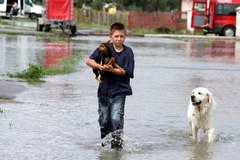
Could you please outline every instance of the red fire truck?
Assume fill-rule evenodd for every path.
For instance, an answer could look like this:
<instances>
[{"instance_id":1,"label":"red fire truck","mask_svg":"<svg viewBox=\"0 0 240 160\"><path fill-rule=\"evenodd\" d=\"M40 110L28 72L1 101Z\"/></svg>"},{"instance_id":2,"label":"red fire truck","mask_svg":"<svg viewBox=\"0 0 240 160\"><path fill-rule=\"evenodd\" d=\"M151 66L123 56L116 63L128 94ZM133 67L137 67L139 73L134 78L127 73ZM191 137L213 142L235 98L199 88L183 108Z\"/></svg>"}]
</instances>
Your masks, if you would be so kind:
<instances>
[{"instance_id":1,"label":"red fire truck","mask_svg":"<svg viewBox=\"0 0 240 160\"><path fill-rule=\"evenodd\" d=\"M43 0L43 6L47 7L46 8L46 12L44 12L42 18L38 18L37 25L37 31L42 31L49 32L51 29L53 27L62 29L63 31L67 33L74 34L76 33L76 27L74 19L74 8L73 1L75 0Z\"/></svg>"},{"instance_id":2,"label":"red fire truck","mask_svg":"<svg viewBox=\"0 0 240 160\"><path fill-rule=\"evenodd\" d=\"M207 29L207 33L213 33L217 34L221 36L235 36L236 26L236 8L240 7L240 0L193 0L192 15L191 23L191 27L196 28L202 28L202 26L207 24L208 25Z\"/></svg>"}]
</instances>

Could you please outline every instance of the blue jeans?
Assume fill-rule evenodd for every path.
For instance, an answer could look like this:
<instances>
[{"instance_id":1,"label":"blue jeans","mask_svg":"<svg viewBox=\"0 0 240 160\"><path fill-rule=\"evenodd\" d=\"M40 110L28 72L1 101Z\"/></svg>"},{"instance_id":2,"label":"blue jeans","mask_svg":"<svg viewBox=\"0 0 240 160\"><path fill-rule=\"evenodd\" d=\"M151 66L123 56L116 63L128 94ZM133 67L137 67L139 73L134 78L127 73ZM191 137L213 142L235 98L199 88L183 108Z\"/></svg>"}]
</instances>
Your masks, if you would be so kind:
<instances>
[{"instance_id":1,"label":"blue jeans","mask_svg":"<svg viewBox=\"0 0 240 160\"><path fill-rule=\"evenodd\" d=\"M125 102L126 96L124 95L120 95L113 98L112 98L101 96L98 97L98 101L99 107L98 109L99 119L98 119L100 127L101 134L101 138L103 138L108 134L116 130L122 130L124 125L124 114Z\"/></svg>"}]
</instances>

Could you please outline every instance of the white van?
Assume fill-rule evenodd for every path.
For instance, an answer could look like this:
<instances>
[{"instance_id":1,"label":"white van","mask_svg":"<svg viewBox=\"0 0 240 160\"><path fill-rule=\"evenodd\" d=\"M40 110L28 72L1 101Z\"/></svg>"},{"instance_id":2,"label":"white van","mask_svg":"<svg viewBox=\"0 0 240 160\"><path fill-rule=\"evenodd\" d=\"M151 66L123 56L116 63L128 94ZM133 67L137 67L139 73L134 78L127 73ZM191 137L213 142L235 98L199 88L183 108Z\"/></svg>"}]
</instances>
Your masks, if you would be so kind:
<instances>
[{"instance_id":1,"label":"white van","mask_svg":"<svg viewBox=\"0 0 240 160\"><path fill-rule=\"evenodd\" d=\"M38 17L42 17L43 11L44 13L44 8L42 6L38 5L37 5L32 1L34 0L25 0L24 10L24 14L28 16L29 18L33 19L37 19Z\"/></svg>"},{"instance_id":2,"label":"white van","mask_svg":"<svg viewBox=\"0 0 240 160\"><path fill-rule=\"evenodd\" d=\"M15 14L15 16L19 16L23 17L28 16L30 18L34 18L41 17L43 12L44 12L44 8L42 6L34 4L32 1L32 0L0 0L0 17L9 17L10 15L11 7L14 2L14 1L17 2L19 11Z\"/></svg>"},{"instance_id":3,"label":"white van","mask_svg":"<svg viewBox=\"0 0 240 160\"><path fill-rule=\"evenodd\" d=\"M7 16L8 18L11 10L11 8L14 2L14 0L0 0L0 16L2 17L6 17ZM19 4L18 5L19 10L21 8L20 3L21 5L20 1L22 0L17 0L15 1Z\"/></svg>"}]
</instances>

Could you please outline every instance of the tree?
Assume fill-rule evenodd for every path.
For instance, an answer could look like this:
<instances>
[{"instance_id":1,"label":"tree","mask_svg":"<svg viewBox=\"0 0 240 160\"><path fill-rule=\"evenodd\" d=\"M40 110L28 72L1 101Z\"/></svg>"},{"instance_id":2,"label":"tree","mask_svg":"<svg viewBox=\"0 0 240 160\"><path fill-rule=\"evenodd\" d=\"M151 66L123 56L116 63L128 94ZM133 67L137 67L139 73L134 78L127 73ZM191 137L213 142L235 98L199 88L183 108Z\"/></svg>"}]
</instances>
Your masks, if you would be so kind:
<instances>
[{"instance_id":1,"label":"tree","mask_svg":"<svg viewBox=\"0 0 240 160\"><path fill-rule=\"evenodd\" d=\"M142 11L170 11L178 8L179 4L179 0L140 0L136 2L136 4L137 6L142 8Z\"/></svg>"},{"instance_id":2,"label":"tree","mask_svg":"<svg viewBox=\"0 0 240 160\"><path fill-rule=\"evenodd\" d=\"M78 8L80 8L84 5L90 6L93 0L74 0L74 6Z\"/></svg>"},{"instance_id":3,"label":"tree","mask_svg":"<svg viewBox=\"0 0 240 160\"><path fill-rule=\"evenodd\" d=\"M115 3L118 9L123 10L129 10L134 11L138 10L145 11L169 11L174 10L179 8L180 2L182 0L75 0L74 5L75 3L75 7L80 7L84 4L93 8L94 9L98 10L102 10L103 5L106 3Z\"/></svg>"}]
</instances>

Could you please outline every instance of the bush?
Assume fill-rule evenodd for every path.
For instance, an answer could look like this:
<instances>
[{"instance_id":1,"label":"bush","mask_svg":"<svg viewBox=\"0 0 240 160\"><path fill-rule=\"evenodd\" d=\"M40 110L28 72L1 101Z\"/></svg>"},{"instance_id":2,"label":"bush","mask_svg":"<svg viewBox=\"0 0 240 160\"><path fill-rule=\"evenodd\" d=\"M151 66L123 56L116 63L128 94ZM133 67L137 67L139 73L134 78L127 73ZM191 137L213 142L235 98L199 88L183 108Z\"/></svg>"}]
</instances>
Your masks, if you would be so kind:
<instances>
[{"instance_id":1,"label":"bush","mask_svg":"<svg viewBox=\"0 0 240 160\"><path fill-rule=\"evenodd\" d=\"M15 78L19 78L29 80L41 80L39 79L43 77L43 70L41 66L32 64L29 64L29 65L28 69L25 70L21 72L17 72L13 74L10 73L6 74L10 77Z\"/></svg>"}]
</instances>

